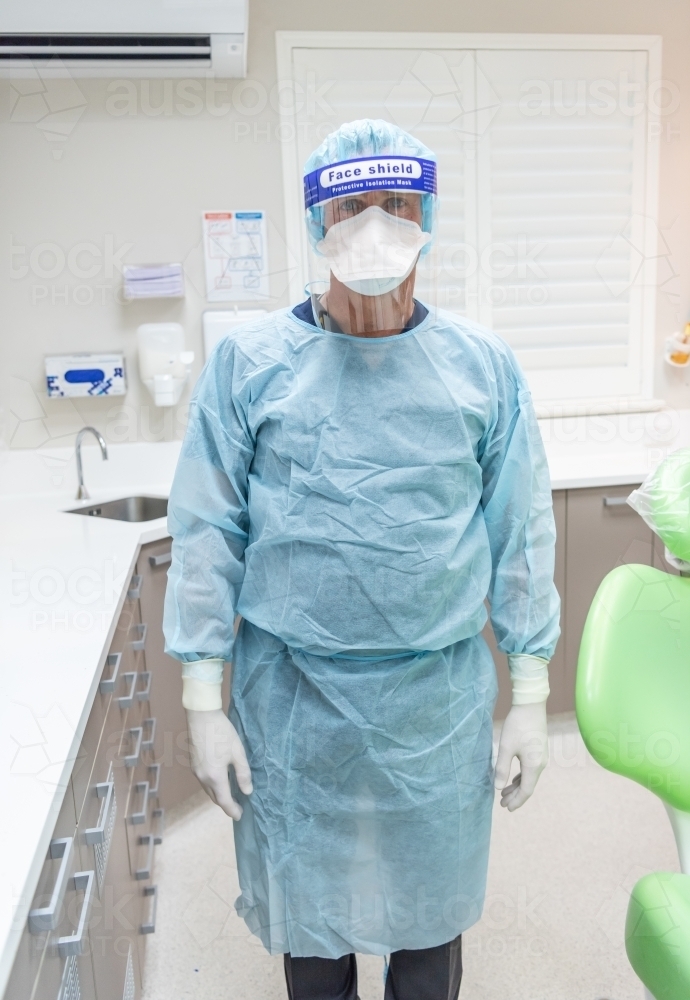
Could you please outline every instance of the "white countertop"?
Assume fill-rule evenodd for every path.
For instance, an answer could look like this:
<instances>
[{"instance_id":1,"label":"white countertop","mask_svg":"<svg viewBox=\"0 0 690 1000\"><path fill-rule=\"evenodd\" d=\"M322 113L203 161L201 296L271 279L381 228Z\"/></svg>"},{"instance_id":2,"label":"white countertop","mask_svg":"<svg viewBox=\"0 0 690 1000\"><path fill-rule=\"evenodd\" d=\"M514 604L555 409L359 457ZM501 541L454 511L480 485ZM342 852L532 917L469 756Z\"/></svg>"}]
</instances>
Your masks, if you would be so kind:
<instances>
[{"instance_id":1,"label":"white countertop","mask_svg":"<svg viewBox=\"0 0 690 1000\"><path fill-rule=\"evenodd\" d=\"M79 504L74 500L76 477L68 453L5 453L0 460L0 555L3 592L0 601L0 785L3 819L0 837L0 997L3 994L83 732L140 545L167 536L166 518L136 524L64 513ZM98 449L84 449L85 477L94 501L137 493L167 496L180 444L110 446L110 462L102 463ZM11 487L21 489L32 484L42 495L9 495Z\"/></svg>"},{"instance_id":2,"label":"white countertop","mask_svg":"<svg viewBox=\"0 0 690 1000\"><path fill-rule=\"evenodd\" d=\"M0 556L2 571L0 670L0 793L4 813L0 847L0 998L4 991L75 757L92 704L100 673L141 544L167 536L165 519L133 524L64 513L75 505L76 478L73 455L69 449L0 453ZM639 483L667 453L690 444L690 410L541 421L554 489ZM102 462L97 447L84 447L85 479L95 501L137 493L167 496L179 450L179 441L163 444L110 445L110 461Z\"/></svg>"},{"instance_id":3,"label":"white countertop","mask_svg":"<svg viewBox=\"0 0 690 1000\"><path fill-rule=\"evenodd\" d=\"M682 447L690 447L690 410L662 410L654 412L570 418L555 418L539 421L549 464L552 488L558 489L635 484L639 483L670 453Z\"/></svg>"}]
</instances>

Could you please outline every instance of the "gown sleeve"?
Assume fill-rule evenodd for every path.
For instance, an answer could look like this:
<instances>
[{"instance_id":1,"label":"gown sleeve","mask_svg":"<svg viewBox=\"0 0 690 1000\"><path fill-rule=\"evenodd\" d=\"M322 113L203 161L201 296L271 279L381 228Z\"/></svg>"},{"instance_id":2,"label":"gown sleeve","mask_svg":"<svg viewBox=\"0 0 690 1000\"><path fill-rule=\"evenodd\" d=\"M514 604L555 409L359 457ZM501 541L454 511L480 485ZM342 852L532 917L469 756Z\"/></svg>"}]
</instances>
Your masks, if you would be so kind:
<instances>
[{"instance_id":1,"label":"gown sleeve","mask_svg":"<svg viewBox=\"0 0 690 1000\"><path fill-rule=\"evenodd\" d=\"M244 555L249 529L247 494L248 470L254 454L254 444L238 394L232 342L224 342L213 354L200 379L190 406L189 422L175 474L168 505L168 529L172 537L172 558L166 591L163 626L168 654L184 663L213 659L231 660L232 656L235 611L244 573Z\"/></svg>"},{"instance_id":2,"label":"gown sleeve","mask_svg":"<svg viewBox=\"0 0 690 1000\"><path fill-rule=\"evenodd\" d=\"M491 620L499 649L507 654L525 654L550 660L559 636L560 599L554 583L555 543L556 537L550 480L545 452L529 391L523 376L511 355L506 351L492 365L492 411L489 424L480 442L478 458L482 471L482 505L492 558L492 572L488 596Z\"/></svg>"}]
</instances>

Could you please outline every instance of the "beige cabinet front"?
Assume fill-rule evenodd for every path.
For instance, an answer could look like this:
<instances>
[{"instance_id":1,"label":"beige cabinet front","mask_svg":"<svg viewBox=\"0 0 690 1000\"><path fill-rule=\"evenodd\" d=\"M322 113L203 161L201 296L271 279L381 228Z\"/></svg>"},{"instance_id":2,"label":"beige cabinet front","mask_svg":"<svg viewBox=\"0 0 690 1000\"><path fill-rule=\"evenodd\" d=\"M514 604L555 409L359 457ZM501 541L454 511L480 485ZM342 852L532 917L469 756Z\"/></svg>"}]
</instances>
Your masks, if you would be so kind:
<instances>
[{"instance_id":1,"label":"beige cabinet front","mask_svg":"<svg viewBox=\"0 0 690 1000\"><path fill-rule=\"evenodd\" d=\"M121 1000L138 996L141 979L137 940L141 908L137 888L133 886L130 874L125 810L129 792L130 774L123 762L124 755L129 749L128 740L122 740L114 754L111 746L117 742L117 734L133 720L119 717L119 709L113 705L106 727L93 772L93 782L88 792L78 829L79 846L83 864L96 870L96 895L90 923L93 968L96 987L97 1000Z\"/></svg>"},{"instance_id":2,"label":"beige cabinet front","mask_svg":"<svg viewBox=\"0 0 690 1000\"><path fill-rule=\"evenodd\" d=\"M167 810L183 801L201 787L191 771L185 714L182 704L181 664L165 654L165 643L162 629L163 609L168 570L171 559L171 539L167 538L142 547L137 564L137 572L142 578L140 602L143 620L148 624L146 643L146 663L154 678L151 691L151 713L157 720L154 755L154 762L160 766L160 804Z\"/></svg>"},{"instance_id":3,"label":"beige cabinet front","mask_svg":"<svg viewBox=\"0 0 690 1000\"><path fill-rule=\"evenodd\" d=\"M548 702L548 713L570 712L575 709L575 682L578 654L585 621L594 596L604 577L617 566L626 563L652 565L669 572L674 572L663 558L663 546L639 516L625 501L635 486L625 485L612 487L581 488L554 492L553 497L557 535L555 581L561 598L561 636L549 668L551 695ZM495 713L496 720L504 718L510 706L510 687L506 657L497 651L492 631L487 624L484 634L495 658L499 682L499 693Z\"/></svg>"},{"instance_id":4,"label":"beige cabinet front","mask_svg":"<svg viewBox=\"0 0 690 1000\"><path fill-rule=\"evenodd\" d=\"M626 499L635 487L630 485L589 488L569 490L567 494L566 538L565 627L565 682L570 695L570 709L574 708L574 694L577 663L584 624L595 594L604 577L618 565L634 563L652 565L654 561L654 547L653 534L638 514L627 504Z\"/></svg>"},{"instance_id":5,"label":"beige cabinet front","mask_svg":"<svg viewBox=\"0 0 690 1000\"><path fill-rule=\"evenodd\" d=\"M95 985L91 960L90 924L95 894L95 870L84 863L78 848L75 807L72 787L70 783L66 790L61 810L55 826L5 995L10 1000L70 1000L74 997L84 1000L96 1000Z\"/></svg>"}]
</instances>

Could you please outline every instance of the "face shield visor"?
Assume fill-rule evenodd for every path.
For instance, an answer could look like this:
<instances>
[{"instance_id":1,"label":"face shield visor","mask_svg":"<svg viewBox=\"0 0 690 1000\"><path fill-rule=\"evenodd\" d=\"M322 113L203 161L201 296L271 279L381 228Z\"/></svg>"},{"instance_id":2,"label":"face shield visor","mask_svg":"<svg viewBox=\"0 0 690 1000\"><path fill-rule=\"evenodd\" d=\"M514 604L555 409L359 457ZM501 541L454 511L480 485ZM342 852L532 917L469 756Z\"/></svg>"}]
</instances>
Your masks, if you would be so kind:
<instances>
[{"instance_id":1,"label":"face shield visor","mask_svg":"<svg viewBox=\"0 0 690 1000\"><path fill-rule=\"evenodd\" d=\"M367 337L397 334L411 323L417 298L429 309L435 308L436 290L434 257L431 246L436 223L436 163L432 160L400 155L383 155L348 160L322 167L304 176L306 221L309 243L309 279L308 288L316 324L327 330Z\"/></svg>"}]
</instances>

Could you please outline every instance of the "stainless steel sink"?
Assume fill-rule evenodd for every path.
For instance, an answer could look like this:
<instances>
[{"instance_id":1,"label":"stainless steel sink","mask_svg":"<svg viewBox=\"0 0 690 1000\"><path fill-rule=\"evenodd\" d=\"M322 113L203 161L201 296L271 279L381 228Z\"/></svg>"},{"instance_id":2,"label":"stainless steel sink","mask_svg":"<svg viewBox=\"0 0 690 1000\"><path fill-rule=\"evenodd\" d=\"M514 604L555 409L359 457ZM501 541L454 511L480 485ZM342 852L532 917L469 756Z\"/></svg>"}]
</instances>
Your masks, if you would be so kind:
<instances>
[{"instance_id":1,"label":"stainless steel sink","mask_svg":"<svg viewBox=\"0 0 690 1000\"><path fill-rule=\"evenodd\" d=\"M67 512L95 517L114 519L131 522L141 522L167 516L167 498L143 496L131 496L102 503L94 503L78 508L72 509Z\"/></svg>"}]
</instances>

